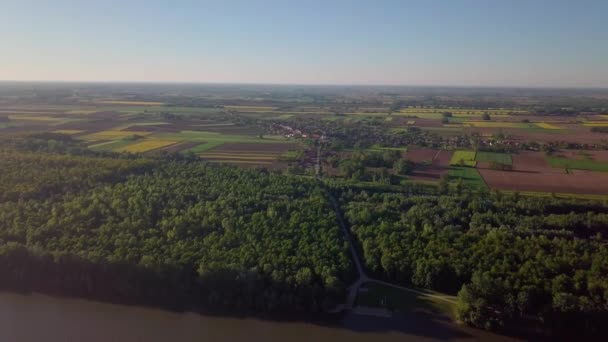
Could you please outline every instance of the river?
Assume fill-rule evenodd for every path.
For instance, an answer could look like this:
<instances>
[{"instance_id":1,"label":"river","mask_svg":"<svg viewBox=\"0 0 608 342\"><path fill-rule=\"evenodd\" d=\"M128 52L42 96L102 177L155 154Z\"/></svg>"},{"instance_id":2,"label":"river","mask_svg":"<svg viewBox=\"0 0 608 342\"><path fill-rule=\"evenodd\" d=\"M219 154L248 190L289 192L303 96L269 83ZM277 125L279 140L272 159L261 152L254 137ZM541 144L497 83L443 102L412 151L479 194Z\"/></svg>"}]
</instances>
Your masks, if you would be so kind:
<instances>
[{"instance_id":1,"label":"river","mask_svg":"<svg viewBox=\"0 0 608 342\"><path fill-rule=\"evenodd\" d=\"M350 342L367 341L381 342L411 340L419 341L446 340L504 340L508 339L481 331L456 325L444 319L416 314L405 316L396 315L389 319L357 315L348 315L340 325L330 326L304 322L282 322L252 318L215 317L189 313L177 313L148 308L102 303L78 299L60 298L37 294L28 295L0 292L0 341L91 341L225 341L346 341Z\"/></svg>"}]
</instances>

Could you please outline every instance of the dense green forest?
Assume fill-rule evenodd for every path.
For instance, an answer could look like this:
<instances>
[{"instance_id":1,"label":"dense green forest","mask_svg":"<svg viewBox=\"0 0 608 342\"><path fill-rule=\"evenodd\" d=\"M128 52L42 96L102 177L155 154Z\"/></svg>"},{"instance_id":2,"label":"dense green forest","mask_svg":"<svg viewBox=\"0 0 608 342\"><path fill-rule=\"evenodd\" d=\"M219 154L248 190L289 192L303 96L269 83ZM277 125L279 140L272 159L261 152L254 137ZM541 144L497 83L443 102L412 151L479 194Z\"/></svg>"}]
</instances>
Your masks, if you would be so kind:
<instances>
[{"instance_id":1,"label":"dense green forest","mask_svg":"<svg viewBox=\"0 0 608 342\"><path fill-rule=\"evenodd\" d=\"M476 326L492 329L531 323L539 325L551 331L585 329L588 333L607 328L601 324L608 319L608 249L605 239L608 233L608 207L601 203L529 197L496 193L481 196L465 192L445 194L438 196L407 196L402 194L359 190L349 187L336 187L335 191L339 193L345 215L358 242L367 269L374 276L398 283L458 294L458 314L462 320Z\"/></svg>"},{"instance_id":2,"label":"dense green forest","mask_svg":"<svg viewBox=\"0 0 608 342\"><path fill-rule=\"evenodd\" d=\"M75 296L116 302L220 312L312 313L327 310L344 301L347 286L357 278L349 252L325 189L314 179L271 172L207 164L193 157L169 154L150 156L91 152L62 136L33 136L26 139L6 140L0 146L0 283L0 288ZM398 193L392 185L370 187L330 181L326 184L339 200L369 274L375 277L408 286L431 289L458 295L458 315L464 322L491 330L530 324L555 332L566 330L605 331L601 323L608 319L608 206L603 202L505 195L498 192L473 193L459 184L451 188L443 181L439 187L401 186ZM391 152L357 156L346 166L361 163L389 167L399 164Z\"/></svg>"},{"instance_id":3,"label":"dense green forest","mask_svg":"<svg viewBox=\"0 0 608 342\"><path fill-rule=\"evenodd\" d=\"M70 295L119 302L227 312L317 312L344 301L345 288L354 276L346 244L326 195L313 180L260 171L208 165L203 162L177 158L146 159L132 156L81 154L75 149L59 154L35 144L6 146L2 150L0 212L0 288Z\"/></svg>"}]
</instances>

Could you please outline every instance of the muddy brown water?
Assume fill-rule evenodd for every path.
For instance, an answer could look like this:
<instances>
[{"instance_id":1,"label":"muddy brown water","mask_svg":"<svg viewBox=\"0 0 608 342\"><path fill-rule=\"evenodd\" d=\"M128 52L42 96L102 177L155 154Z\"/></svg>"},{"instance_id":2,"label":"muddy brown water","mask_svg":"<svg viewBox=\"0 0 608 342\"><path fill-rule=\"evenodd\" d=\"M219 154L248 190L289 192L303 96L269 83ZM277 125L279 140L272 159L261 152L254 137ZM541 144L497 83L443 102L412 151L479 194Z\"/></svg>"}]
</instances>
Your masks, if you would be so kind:
<instances>
[{"instance_id":1,"label":"muddy brown water","mask_svg":"<svg viewBox=\"0 0 608 342\"><path fill-rule=\"evenodd\" d=\"M365 341L386 342L390 341L477 340L509 340L485 332L456 325L441 318L426 317L422 314L411 314L407 316L394 316L390 319L355 315L346 316L341 324L329 326L304 322L282 322L252 318L211 317L190 313L174 313L156 309L101 303L78 299L57 298L38 294L26 295L0 292L0 341L145 341L317 341L352 342Z\"/></svg>"}]
</instances>

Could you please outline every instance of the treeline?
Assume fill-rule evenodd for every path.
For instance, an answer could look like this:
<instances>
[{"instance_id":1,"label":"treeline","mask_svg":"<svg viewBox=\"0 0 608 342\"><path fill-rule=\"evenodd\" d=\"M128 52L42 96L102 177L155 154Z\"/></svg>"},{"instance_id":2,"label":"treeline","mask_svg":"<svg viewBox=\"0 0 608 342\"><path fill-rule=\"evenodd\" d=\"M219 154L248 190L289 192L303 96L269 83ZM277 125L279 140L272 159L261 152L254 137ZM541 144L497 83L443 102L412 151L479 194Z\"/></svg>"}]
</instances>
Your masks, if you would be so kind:
<instances>
[{"instance_id":1,"label":"treeline","mask_svg":"<svg viewBox=\"0 0 608 342\"><path fill-rule=\"evenodd\" d=\"M440 196L409 196L393 193L358 191L351 188L337 186L335 190L340 196L344 211L363 256L365 266L373 276L407 285L436 290L458 295L458 314L462 320L475 326L491 329L519 330L526 326L533 326L549 332L606 333L605 323L608 318L608 248L605 243L608 232L608 207L602 203L550 198L537 198L495 193L478 196L466 192L447 194Z\"/></svg>"},{"instance_id":2,"label":"treeline","mask_svg":"<svg viewBox=\"0 0 608 342\"><path fill-rule=\"evenodd\" d=\"M74 296L117 302L154 305L186 309L232 312L288 312L309 313L331 308L344 300L345 286L355 278L346 243L337 224L335 214L323 192L314 181L261 171L207 165L200 161L165 159L151 160L133 157L127 159L8 150L4 148L2 162L2 201L0 205L0 288Z\"/></svg>"}]
</instances>

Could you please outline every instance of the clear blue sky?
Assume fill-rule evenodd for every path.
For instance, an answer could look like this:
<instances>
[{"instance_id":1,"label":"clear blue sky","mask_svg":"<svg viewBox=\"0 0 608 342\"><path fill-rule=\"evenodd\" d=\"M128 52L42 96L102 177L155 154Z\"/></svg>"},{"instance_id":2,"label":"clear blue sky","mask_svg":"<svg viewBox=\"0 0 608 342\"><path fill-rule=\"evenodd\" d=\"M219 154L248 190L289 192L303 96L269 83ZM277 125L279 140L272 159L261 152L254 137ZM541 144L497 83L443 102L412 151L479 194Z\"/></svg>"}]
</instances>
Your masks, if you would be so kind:
<instances>
[{"instance_id":1,"label":"clear blue sky","mask_svg":"<svg viewBox=\"0 0 608 342\"><path fill-rule=\"evenodd\" d=\"M335 84L478 85L505 86L608 87L608 0L587 1L535 0L492 0L342 1L338 0L232 1L228 0L202 1L53 1L3 0L0 9L0 80L17 80L131 81Z\"/></svg>"}]
</instances>

